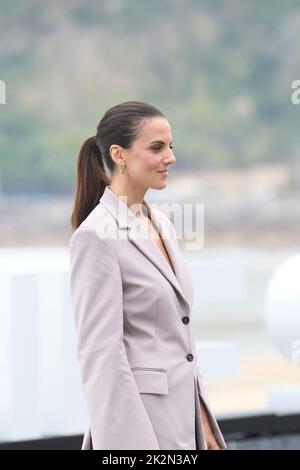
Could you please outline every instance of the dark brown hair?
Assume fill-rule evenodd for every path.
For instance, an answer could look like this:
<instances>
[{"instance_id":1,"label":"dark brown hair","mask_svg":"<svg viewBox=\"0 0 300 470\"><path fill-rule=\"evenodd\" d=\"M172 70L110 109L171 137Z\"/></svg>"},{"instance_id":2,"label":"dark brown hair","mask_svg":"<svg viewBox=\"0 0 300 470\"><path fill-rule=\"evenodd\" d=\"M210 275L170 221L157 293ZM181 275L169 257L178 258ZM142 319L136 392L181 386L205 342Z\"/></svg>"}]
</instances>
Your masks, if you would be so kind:
<instances>
[{"instance_id":1,"label":"dark brown hair","mask_svg":"<svg viewBox=\"0 0 300 470\"><path fill-rule=\"evenodd\" d=\"M110 184L112 172L114 171L116 164L112 159L109 151L112 144L117 144L127 149L132 145L138 134L146 119L154 117L164 117L164 114L155 107L146 103L137 101L127 101L114 106L107 110L97 126L97 131L96 136L90 137L83 142L80 149L77 160L77 181L74 206L71 217L71 224L73 231L81 224L93 209L97 206L106 186ZM109 177L106 173L104 162L111 174Z\"/></svg>"}]
</instances>

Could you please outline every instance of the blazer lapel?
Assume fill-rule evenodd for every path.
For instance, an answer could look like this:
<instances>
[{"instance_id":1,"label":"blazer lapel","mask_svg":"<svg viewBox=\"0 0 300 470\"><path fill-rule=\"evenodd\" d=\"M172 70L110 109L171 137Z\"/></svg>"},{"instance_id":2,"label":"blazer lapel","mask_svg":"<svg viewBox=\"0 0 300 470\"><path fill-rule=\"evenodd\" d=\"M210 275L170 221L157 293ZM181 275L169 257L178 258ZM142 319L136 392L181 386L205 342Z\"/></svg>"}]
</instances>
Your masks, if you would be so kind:
<instances>
[{"instance_id":1,"label":"blazer lapel","mask_svg":"<svg viewBox=\"0 0 300 470\"><path fill-rule=\"evenodd\" d=\"M187 307L189 313L191 308L191 293L188 283L188 274L182 261L182 256L179 250L177 242L174 238L172 233L160 216L159 212L152 208L144 199L143 201L149 212L151 220L163 241L175 271L176 275L174 273L168 262L155 243L150 237L143 223L134 214L122 198L118 196L107 185L100 201L114 216L118 222L119 228L128 230L127 236L129 241L134 244L136 248L154 264L157 268L171 284Z\"/></svg>"},{"instance_id":2,"label":"blazer lapel","mask_svg":"<svg viewBox=\"0 0 300 470\"><path fill-rule=\"evenodd\" d=\"M176 276L175 277L173 271L170 267L169 264L165 259L159 249L158 250L166 264L172 276L180 287L190 311L192 307L192 288L190 279L189 274L186 268L185 262L181 253L177 240L174 238L173 231L169 230L168 226L171 226L172 222L170 221L166 223L163 219L162 221L160 214L154 209L150 207L152 220L158 231L163 241L170 258L175 271Z\"/></svg>"}]
</instances>

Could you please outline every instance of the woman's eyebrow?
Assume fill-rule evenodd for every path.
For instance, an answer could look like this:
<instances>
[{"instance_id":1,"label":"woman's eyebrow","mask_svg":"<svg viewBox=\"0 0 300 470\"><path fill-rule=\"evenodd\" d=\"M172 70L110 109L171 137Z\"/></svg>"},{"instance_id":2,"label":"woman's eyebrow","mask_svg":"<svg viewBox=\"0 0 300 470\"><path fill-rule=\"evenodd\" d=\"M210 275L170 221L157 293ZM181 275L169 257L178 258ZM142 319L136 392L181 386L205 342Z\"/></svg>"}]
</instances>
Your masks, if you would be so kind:
<instances>
[{"instance_id":1,"label":"woman's eyebrow","mask_svg":"<svg viewBox=\"0 0 300 470\"><path fill-rule=\"evenodd\" d=\"M155 140L157 141L152 141L151 144L153 143L157 143L164 144L164 142L159 140ZM171 140L170 144L173 143L173 140Z\"/></svg>"}]
</instances>

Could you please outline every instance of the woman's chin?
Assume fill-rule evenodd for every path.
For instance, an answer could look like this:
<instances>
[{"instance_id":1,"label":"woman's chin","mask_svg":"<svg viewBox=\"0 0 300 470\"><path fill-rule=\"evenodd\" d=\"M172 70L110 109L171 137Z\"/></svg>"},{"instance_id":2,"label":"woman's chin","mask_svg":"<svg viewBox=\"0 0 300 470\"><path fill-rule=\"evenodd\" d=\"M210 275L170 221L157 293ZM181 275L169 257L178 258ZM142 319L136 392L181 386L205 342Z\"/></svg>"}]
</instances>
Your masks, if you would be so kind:
<instances>
[{"instance_id":1,"label":"woman's chin","mask_svg":"<svg viewBox=\"0 0 300 470\"><path fill-rule=\"evenodd\" d=\"M153 189L164 189L167 185L167 181L159 181L161 182L156 182L150 187Z\"/></svg>"}]
</instances>

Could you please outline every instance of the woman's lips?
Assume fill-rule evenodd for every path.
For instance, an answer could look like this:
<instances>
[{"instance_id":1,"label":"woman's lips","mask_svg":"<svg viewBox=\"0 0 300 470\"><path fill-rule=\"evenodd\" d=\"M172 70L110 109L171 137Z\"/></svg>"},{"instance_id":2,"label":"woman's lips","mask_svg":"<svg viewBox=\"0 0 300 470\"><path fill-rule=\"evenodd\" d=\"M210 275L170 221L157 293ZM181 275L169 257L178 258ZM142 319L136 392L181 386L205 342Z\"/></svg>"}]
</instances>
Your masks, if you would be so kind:
<instances>
[{"instance_id":1,"label":"woman's lips","mask_svg":"<svg viewBox=\"0 0 300 470\"><path fill-rule=\"evenodd\" d=\"M164 171L160 171L158 172L164 176L167 176L168 174L168 170L162 170Z\"/></svg>"}]
</instances>

